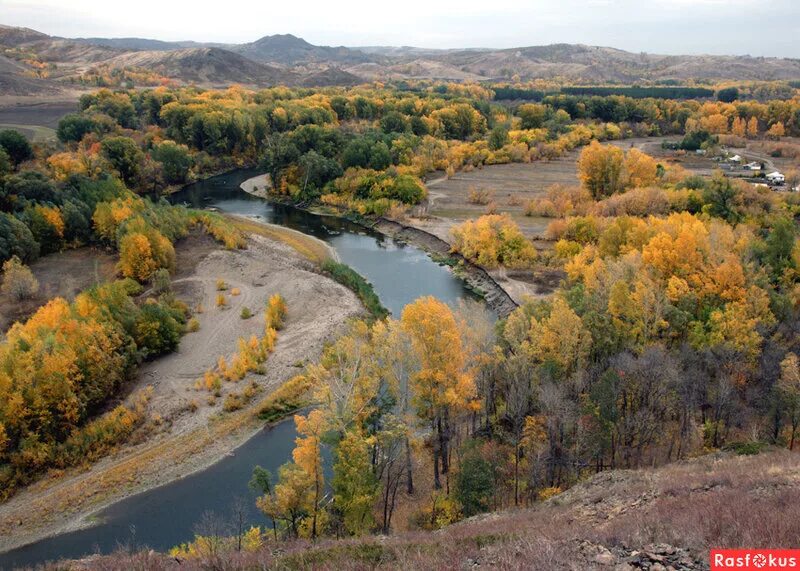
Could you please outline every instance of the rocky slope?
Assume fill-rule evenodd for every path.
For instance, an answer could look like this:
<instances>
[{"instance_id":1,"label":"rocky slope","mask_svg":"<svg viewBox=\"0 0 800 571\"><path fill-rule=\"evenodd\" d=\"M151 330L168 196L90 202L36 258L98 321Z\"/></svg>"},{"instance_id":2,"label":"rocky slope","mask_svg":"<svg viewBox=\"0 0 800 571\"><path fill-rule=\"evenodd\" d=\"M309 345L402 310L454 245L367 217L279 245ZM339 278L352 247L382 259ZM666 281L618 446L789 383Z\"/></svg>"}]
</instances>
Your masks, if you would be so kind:
<instances>
[{"instance_id":1,"label":"rocky slope","mask_svg":"<svg viewBox=\"0 0 800 571\"><path fill-rule=\"evenodd\" d=\"M435 532L415 532L350 540L269 544L256 553L222 553L216 561L180 561L152 551L92 558L67 565L66 569L172 569L191 570L208 568L212 562L218 569L288 568L328 569L340 571L360 569L504 569L547 570L683 571L707 570L710 547L788 547L800 544L800 521L793 512L800 499L800 456L782 449L752 456L738 456L728 453L715 454L654 469L608 471L599 474L565 492L533 507L478 516Z\"/></svg>"}]
</instances>

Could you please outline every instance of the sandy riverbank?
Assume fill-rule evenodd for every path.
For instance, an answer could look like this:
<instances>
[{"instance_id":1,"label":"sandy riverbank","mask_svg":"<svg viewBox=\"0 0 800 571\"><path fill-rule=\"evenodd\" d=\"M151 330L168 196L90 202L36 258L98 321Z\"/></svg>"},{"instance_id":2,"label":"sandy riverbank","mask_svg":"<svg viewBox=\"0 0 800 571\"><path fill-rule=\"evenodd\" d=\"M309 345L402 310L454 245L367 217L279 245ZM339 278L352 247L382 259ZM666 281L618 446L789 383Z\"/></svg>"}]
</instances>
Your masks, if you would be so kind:
<instances>
[{"instance_id":1,"label":"sandy riverbank","mask_svg":"<svg viewBox=\"0 0 800 571\"><path fill-rule=\"evenodd\" d=\"M354 293L317 272L317 266L284 242L252 234L246 250L228 251L215 247L198 262L191 272L175 280L176 295L192 307L203 306L203 312L196 315L200 323L199 331L185 335L177 352L143 365L132 383L130 393L152 386L146 431L133 438L115 454L105 458L86 470L74 470L60 476L47 477L19 492L0 507L0 551L5 551L49 536L92 525L92 516L109 505L131 495L162 485L211 465L238 447L264 425L253 416L260 400L298 372L297 363L316 361L325 343L340 331L348 319L364 311ZM267 298L275 292L285 297L289 311L286 326L280 333L276 349L265 364L265 375L253 374L237 383L224 383L221 396L211 405L207 391L195 389L195 381L222 355L228 357L235 352L238 337L259 334L263 327L262 311ZM239 392L250 382L255 382L261 390L248 407L232 413L221 412L226 393ZM215 306L217 278L226 280L228 308L223 310ZM254 317L245 321L239 316L243 306L252 310ZM240 290L237 296L229 295L233 287Z\"/></svg>"}]
</instances>

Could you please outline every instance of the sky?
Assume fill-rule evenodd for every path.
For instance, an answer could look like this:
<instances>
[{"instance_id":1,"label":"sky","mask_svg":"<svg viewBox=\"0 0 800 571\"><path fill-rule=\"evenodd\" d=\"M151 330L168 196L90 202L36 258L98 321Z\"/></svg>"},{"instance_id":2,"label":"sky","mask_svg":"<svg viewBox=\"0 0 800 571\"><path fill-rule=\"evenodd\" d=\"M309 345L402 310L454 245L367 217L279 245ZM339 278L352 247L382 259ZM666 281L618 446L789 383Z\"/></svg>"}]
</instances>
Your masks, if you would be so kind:
<instances>
[{"instance_id":1,"label":"sky","mask_svg":"<svg viewBox=\"0 0 800 571\"><path fill-rule=\"evenodd\" d=\"M476 47L505 48L556 43L576 43L614 47L630 51L669 54L719 54L790 57L800 57L800 0L401 0L304 0L297 2L266 0L138 0L134 2L114 0L0 0L0 23L32 28L49 34L66 37L141 37L157 39L234 43L250 42L265 35L291 33L318 45L407 45L431 48L453 48Z\"/></svg>"}]
</instances>

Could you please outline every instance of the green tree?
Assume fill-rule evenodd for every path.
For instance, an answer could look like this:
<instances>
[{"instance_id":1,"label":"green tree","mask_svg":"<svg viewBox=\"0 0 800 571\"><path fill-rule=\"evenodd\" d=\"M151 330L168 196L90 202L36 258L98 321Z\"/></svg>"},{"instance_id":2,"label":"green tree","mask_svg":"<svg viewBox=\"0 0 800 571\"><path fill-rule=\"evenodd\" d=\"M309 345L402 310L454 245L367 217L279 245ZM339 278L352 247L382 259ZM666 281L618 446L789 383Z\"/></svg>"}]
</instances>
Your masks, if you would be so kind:
<instances>
[{"instance_id":1,"label":"green tree","mask_svg":"<svg viewBox=\"0 0 800 571\"><path fill-rule=\"evenodd\" d=\"M409 124L405 116L401 113L395 111L385 114L380 121L381 130L385 133L402 133L407 132L409 128Z\"/></svg>"},{"instance_id":2,"label":"green tree","mask_svg":"<svg viewBox=\"0 0 800 571\"><path fill-rule=\"evenodd\" d=\"M135 183L140 171L140 166L144 159L144 154L133 140L127 137L118 136L104 139L101 144L101 150L103 155L118 172L120 176L127 186L132 187Z\"/></svg>"},{"instance_id":3,"label":"green tree","mask_svg":"<svg viewBox=\"0 0 800 571\"><path fill-rule=\"evenodd\" d=\"M496 485L497 477L495 473L497 467L482 457L478 442L467 443L466 450L463 455L456 481L455 497L461 505L464 517L469 517L489 510L496 491Z\"/></svg>"},{"instance_id":4,"label":"green tree","mask_svg":"<svg viewBox=\"0 0 800 571\"><path fill-rule=\"evenodd\" d=\"M498 150L508 143L509 138L507 126L498 125L491 130L488 141L490 150Z\"/></svg>"},{"instance_id":5,"label":"green tree","mask_svg":"<svg viewBox=\"0 0 800 571\"><path fill-rule=\"evenodd\" d=\"M20 163L33 158L33 150L29 142L22 134L14 129L0 131L0 145L5 151L16 168Z\"/></svg>"},{"instance_id":6,"label":"green tree","mask_svg":"<svg viewBox=\"0 0 800 571\"><path fill-rule=\"evenodd\" d=\"M154 147L152 153L152 158L163 165L163 174L166 182L172 184L179 184L186 181L189 171L192 166L192 159L188 149L185 145L180 145L172 141L166 141Z\"/></svg>"},{"instance_id":7,"label":"green tree","mask_svg":"<svg viewBox=\"0 0 800 571\"><path fill-rule=\"evenodd\" d=\"M64 143L71 142L80 142L86 134L90 133L96 130L98 126L97 122L91 117L81 113L72 113L64 116L59 122L56 133L59 140Z\"/></svg>"},{"instance_id":8,"label":"green tree","mask_svg":"<svg viewBox=\"0 0 800 571\"><path fill-rule=\"evenodd\" d=\"M703 191L703 200L705 204L703 211L713 216L721 218L733 224L737 223L742 218L739 209L740 191L734 186L729 178L724 176L721 171L716 171L711 180Z\"/></svg>"}]
</instances>

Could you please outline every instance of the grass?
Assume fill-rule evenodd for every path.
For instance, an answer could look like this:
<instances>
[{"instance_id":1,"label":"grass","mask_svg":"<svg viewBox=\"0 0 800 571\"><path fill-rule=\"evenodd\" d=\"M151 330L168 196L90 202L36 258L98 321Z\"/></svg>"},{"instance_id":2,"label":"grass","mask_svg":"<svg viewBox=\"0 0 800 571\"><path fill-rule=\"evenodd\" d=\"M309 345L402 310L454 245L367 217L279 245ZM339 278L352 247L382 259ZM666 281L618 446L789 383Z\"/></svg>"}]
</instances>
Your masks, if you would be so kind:
<instances>
[{"instance_id":1,"label":"grass","mask_svg":"<svg viewBox=\"0 0 800 571\"><path fill-rule=\"evenodd\" d=\"M30 136L32 142L37 143L52 141L56 139L56 131L53 129L48 127L37 125L31 125L4 123L0 123L0 130L13 129Z\"/></svg>"},{"instance_id":2,"label":"grass","mask_svg":"<svg viewBox=\"0 0 800 571\"><path fill-rule=\"evenodd\" d=\"M381 303L371 284L365 280L362 276L346 265L332 260L328 260L322 264L322 269L328 273L334 280L343 285L354 292L374 319L384 319L391 313Z\"/></svg>"},{"instance_id":3,"label":"grass","mask_svg":"<svg viewBox=\"0 0 800 571\"><path fill-rule=\"evenodd\" d=\"M242 232L261 236L284 243L292 248L305 258L318 264L322 264L331 259L331 251L325 243L315 238L294 230L275 225L261 223L237 217L227 216L233 225Z\"/></svg>"},{"instance_id":4,"label":"grass","mask_svg":"<svg viewBox=\"0 0 800 571\"><path fill-rule=\"evenodd\" d=\"M304 375L297 375L279 387L261 402L257 414L259 419L269 422L275 422L303 408L309 404L308 394L313 386L313 381Z\"/></svg>"}]
</instances>

